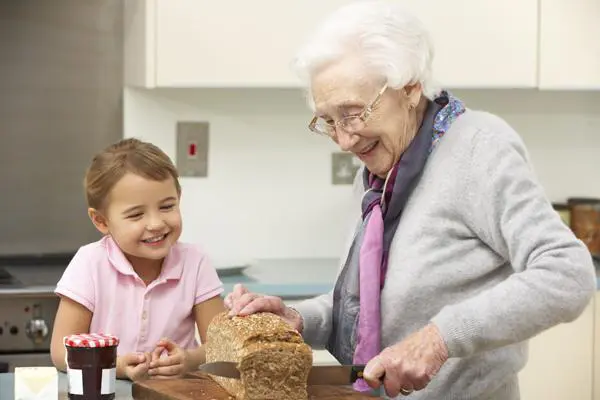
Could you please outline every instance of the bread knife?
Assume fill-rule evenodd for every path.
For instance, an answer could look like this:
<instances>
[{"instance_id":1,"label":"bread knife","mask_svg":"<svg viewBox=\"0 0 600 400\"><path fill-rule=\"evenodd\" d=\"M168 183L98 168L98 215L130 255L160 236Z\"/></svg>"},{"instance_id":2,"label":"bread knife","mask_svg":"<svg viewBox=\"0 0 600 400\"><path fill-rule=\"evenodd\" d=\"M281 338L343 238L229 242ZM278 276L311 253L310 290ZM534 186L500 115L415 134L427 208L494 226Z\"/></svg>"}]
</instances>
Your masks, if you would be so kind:
<instances>
[{"instance_id":1,"label":"bread knife","mask_svg":"<svg viewBox=\"0 0 600 400\"><path fill-rule=\"evenodd\" d=\"M363 377L363 372L366 365L322 365L320 366L312 366L308 376L308 385L348 385ZM200 371L217 376L236 379L240 379L240 373L237 367L237 363L233 362L220 361L216 362L206 363L199 366Z\"/></svg>"}]
</instances>

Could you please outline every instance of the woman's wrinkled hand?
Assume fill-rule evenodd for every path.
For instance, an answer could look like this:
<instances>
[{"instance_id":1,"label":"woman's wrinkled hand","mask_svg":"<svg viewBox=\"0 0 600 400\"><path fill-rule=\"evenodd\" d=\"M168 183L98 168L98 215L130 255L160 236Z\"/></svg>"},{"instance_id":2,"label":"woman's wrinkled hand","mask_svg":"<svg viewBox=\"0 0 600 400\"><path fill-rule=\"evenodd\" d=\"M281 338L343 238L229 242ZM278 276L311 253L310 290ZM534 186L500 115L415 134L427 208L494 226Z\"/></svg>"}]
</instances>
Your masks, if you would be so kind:
<instances>
[{"instance_id":1,"label":"woman's wrinkled hand","mask_svg":"<svg viewBox=\"0 0 600 400\"><path fill-rule=\"evenodd\" d=\"M273 296L268 296L249 292L242 284L236 284L232 292L227 295L224 300L225 305L229 310L229 316L245 316L260 312L270 312L281 317L293 328L300 332L303 324L302 318L298 312L286 306L281 298Z\"/></svg>"},{"instance_id":2,"label":"woman's wrinkled hand","mask_svg":"<svg viewBox=\"0 0 600 400\"><path fill-rule=\"evenodd\" d=\"M427 386L431 380L439 371L448 358L448 351L437 327L432 323L414 333L401 342L385 349L377 356L370 360L364 371L364 380L373 388L377 388L383 384L386 394L392 398L400 394L406 396L415 391L421 390Z\"/></svg>"}]
</instances>

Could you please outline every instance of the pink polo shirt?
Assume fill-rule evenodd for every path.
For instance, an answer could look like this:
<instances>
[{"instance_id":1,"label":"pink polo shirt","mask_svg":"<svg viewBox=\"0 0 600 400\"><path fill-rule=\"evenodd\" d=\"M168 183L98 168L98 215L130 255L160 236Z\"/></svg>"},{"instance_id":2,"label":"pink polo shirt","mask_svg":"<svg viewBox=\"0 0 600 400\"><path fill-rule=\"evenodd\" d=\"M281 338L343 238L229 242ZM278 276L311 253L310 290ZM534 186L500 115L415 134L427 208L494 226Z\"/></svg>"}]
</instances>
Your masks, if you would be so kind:
<instances>
[{"instance_id":1,"label":"pink polo shirt","mask_svg":"<svg viewBox=\"0 0 600 400\"><path fill-rule=\"evenodd\" d=\"M57 285L55 293L68 297L84 306L93 313L90 331L116 334L120 340L118 354L152 351L159 340L165 336L184 348L195 348L198 344L195 338L195 322L193 312L193 306L222 293L223 287L215 269L198 246L189 244L179 243L173 246L165 259L161 273L157 279L147 286L137 275L131 265L113 239L107 236L98 241L81 247L71 261Z\"/></svg>"}]
</instances>

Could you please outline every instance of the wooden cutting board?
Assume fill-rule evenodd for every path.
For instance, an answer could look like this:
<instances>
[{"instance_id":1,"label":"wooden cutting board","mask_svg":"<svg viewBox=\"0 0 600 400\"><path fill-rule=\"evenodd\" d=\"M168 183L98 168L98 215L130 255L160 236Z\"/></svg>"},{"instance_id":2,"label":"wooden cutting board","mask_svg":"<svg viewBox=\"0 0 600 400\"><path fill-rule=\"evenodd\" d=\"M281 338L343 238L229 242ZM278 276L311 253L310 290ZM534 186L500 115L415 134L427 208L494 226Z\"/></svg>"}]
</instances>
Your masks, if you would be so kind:
<instances>
[{"instance_id":1,"label":"wooden cutting board","mask_svg":"<svg viewBox=\"0 0 600 400\"><path fill-rule=\"evenodd\" d=\"M204 373L199 372L189 373L187 378L164 380L158 379L139 382L134 383L132 387L132 395L134 399L139 400L235 400L221 386ZM352 389L344 387L319 385L320 386L309 386L308 391L310 400L364 400L373 399L374 397L353 391Z\"/></svg>"}]
</instances>

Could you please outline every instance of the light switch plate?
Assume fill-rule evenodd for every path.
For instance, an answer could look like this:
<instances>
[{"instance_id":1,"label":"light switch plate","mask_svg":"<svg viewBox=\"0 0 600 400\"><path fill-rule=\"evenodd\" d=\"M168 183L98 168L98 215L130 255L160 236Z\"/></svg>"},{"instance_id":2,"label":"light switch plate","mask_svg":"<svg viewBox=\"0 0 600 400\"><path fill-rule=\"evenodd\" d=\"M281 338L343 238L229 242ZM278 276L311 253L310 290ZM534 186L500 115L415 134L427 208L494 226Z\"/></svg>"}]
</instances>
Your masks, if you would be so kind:
<instances>
[{"instance_id":1,"label":"light switch plate","mask_svg":"<svg viewBox=\"0 0 600 400\"><path fill-rule=\"evenodd\" d=\"M340 152L334 152L332 155L332 167L331 171L332 177L332 184L337 185L352 185L356 174L360 166L360 161L352 153Z\"/></svg>"},{"instance_id":2,"label":"light switch plate","mask_svg":"<svg viewBox=\"0 0 600 400\"><path fill-rule=\"evenodd\" d=\"M178 121L176 128L176 166L181 177L206 177L208 172L209 122L198 122Z\"/></svg>"}]
</instances>

